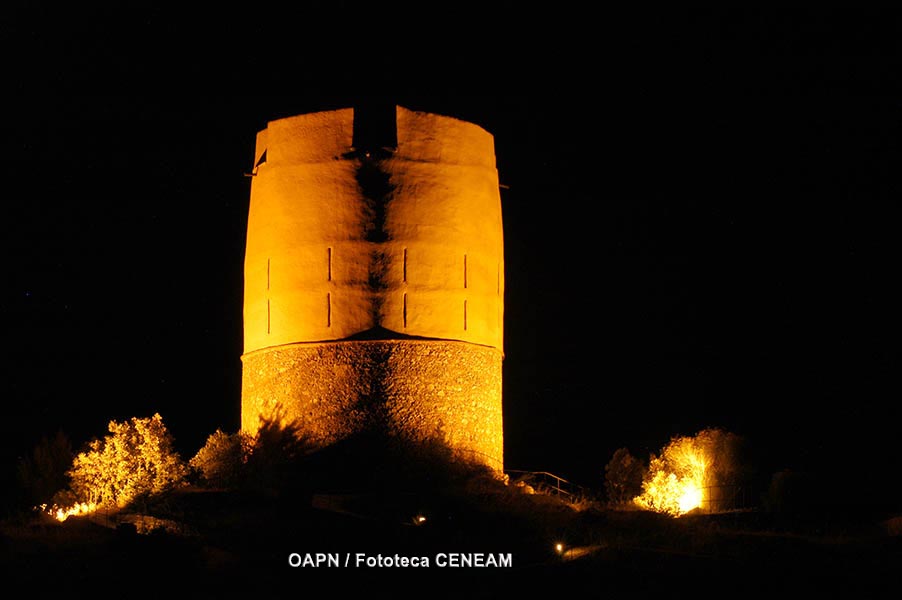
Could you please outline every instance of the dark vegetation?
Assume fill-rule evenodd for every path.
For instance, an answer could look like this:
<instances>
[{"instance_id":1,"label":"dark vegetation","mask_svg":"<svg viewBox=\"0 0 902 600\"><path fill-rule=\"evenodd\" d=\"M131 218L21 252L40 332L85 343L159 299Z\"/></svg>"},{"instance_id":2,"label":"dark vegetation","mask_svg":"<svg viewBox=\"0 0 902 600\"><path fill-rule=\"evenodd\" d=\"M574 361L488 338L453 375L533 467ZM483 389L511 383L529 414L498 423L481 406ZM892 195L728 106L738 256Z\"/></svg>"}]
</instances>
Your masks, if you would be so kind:
<instances>
[{"instance_id":1,"label":"dark vegetation","mask_svg":"<svg viewBox=\"0 0 902 600\"><path fill-rule=\"evenodd\" d=\"M820 511L789 491L804 485L788 472L774 479L773 503L753 510L671 517L625 508L592 496L572 498L502 480L484 467L461 462L440 442L412 442L368 432L317 452L293 428L266 423L252 446L236 454L227 443L218 443L218 469L194 470L187 483L118 511L105 511L59 523L34 512L9 516L0 533L0 553L9 584L18 582L35 591L107 590L130 596L158 596L178 590L230 596L245 589L272 596L311 594L316 583L343 595L364 585L366 592L401 597L502 597L506 594L651 597L663 594L743 597L790 592L879 595L894 579L902 557L902 538L890 515ZM353 555L430 557L430 568L290 568L290 553ZM32 481L31 498L46 497L58 476L67 441L47 439L29 460L23 481ZM512 568L439 568L433 563L437 552L511 553ZM611 493L629 493L615 483L620 476L627 486L636 484L635 461L624 452L610 462ZM220 442L239 439L235 436L220 435Z\"/></svg>"}]
</instances>

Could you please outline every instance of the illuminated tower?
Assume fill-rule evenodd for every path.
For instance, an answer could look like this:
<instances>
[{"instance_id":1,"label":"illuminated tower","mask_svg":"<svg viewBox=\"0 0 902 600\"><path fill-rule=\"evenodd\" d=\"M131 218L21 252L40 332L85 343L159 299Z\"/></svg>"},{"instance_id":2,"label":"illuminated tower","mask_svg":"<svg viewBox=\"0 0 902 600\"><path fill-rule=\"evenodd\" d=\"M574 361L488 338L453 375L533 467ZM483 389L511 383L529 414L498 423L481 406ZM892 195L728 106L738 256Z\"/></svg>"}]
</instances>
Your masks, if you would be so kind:
<instances>
[{"instance_id":1,"label":"illuminated tower","mask_svg":"<svg viewBox=\"0 0 902 600\"><path fill-rule=\"evenodd\" d=\"M502 218L493 136L477 125L448 117L393 107L383 115L346 109L306 114L271 121L257 135L248 224L245 268L242 430L255 433L262 417L291 419L322 448L360 432L375 430L417 441L439 439L465 457L503 471L502 392L504 270Z\"/></svg>"}]
</instances>

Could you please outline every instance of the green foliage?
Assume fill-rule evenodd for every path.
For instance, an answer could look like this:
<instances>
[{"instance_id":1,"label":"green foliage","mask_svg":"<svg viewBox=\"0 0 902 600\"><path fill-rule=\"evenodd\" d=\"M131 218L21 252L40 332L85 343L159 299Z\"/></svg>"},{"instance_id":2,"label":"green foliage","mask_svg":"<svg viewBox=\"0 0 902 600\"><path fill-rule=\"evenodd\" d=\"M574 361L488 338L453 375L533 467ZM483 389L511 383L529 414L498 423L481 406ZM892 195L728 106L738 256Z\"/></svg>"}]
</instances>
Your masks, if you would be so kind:
<instances>
[{"instance_id":1,"label":"green foliage","mask_svg":"<svg viewBox=\"0 0 902 600\"><path fill-rule=\"evenodd\" d=\"M609 503L616 505L629 503L642 492L642 486L645 467L641 461L632 456L627 448L618 448L605 467L605 490Z\"/></svg>"},{"instance_id":2,"label":"green foliage","mask_svg":"<svg viewBox=\"0 0 902 600\"><path fill-rule=\"evenodd\" d=\"M74 455L69 438L60 430L53 438L43 437L30 456L22 458L17 465L17 476L20 487L26 493L29 504L34 505L50 502L56 492L66 487L68 482L66 473L72 464Z\"/></svg>"},{"instance_id":3,"label":"green foliage","mask_svg":"<svg viewBox=\"0 0 902 600\"><path fill-rule=\"evenodd\" d=\"M77 455L68 474L71 481L71 489L75 497L83 501L122 507L141 496L160 493L182 482L188 471L187 467L173 449L173 441L159 414L149 418L133 418L123 423L109 422L109 436L91 441L88 450Z\"/></svg>"}]
</instances>

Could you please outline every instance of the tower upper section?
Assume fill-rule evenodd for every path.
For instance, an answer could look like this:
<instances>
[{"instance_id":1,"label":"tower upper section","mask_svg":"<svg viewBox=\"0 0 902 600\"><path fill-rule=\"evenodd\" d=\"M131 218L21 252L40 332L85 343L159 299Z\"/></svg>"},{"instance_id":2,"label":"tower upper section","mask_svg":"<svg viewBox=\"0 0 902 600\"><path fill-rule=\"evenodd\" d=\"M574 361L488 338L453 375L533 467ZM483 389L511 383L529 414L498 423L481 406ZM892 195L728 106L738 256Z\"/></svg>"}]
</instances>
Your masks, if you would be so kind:
<instances>
[{"instance_id":1,"label":"tower upper section","mask_svg":"<svg viewBox=\"0 0 902 600\"><path fill-rule=\"evenodd\" d=\"M354 110L348 109L307 114L272 121L257 136L248 225L245 264L244 353L284 344L338 340L369 334L378 337L407 336L464 341L503 349L504 256L501 206L492 135L479 126L453 118L395 107L396 147L374 149L354 148Z\"/></svg>"}]
</instances>

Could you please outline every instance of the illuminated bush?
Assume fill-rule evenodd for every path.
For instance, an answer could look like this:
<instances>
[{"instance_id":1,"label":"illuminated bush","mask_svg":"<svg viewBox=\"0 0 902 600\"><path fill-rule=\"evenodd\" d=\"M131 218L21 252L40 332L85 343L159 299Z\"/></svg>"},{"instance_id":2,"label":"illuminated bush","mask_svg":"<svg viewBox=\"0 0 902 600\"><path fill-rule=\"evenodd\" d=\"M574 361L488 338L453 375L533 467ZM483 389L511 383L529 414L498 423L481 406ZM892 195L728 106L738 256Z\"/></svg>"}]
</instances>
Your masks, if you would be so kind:
<instances>
[{"instance_id":1,"label":"illuminated bush","mask_svg":"<svg viewBox=\"0 0 902 600\"><path fill-rule=\"evenodd\" d=\"M280 411L271 419L260 419L260 425L253 436L241 431L229 434L218 429L208 437L206 443L189 461L189 467L202 483L212 487L228 489L239 489L276 492L296 484L303 469L303 462L313 447L294 422L284 420Z\"/></svg>"},{"instance_id":2,"label":"illuminated bush","mask_svg":"<svg viewBox=\"0 0 902 600\"><path fill-rule=\"evenodd\" d=\"M737 451L741 438L735 434L716 428L707 428L692 436L675 436L658 456L651 454L648 468L642 483L643 493L634 499L634 503L646 509L678 516L706 505L710 506L711 500L708 496L712 488L732 482L739 469L737 462Z\"/></svg>"},{"instance_id":3,"label":"illuminated bush","mask_svg":"<svg viewBox=\"0 0 902 600\"><path fill-rule=\"evenodd\" d=\"M109 421L109 436L91 441L88 450L77 455L68 473L71 483L71 490L79 501L123 507L140 496L160 493L182 482L188 471L187 467L173 449L173 441L159 414L149 418L133 418L123 423Z\"/></svg>"},{"instance_id":4,"label":"illuminated bush","mask_svg":"<svg viewBox=\"0 0 902 600\"><path fill-rule=\"evenodd\" d=\"M205 444L189 462L189 466L197 471L204 482L217 487L233 487L239 483L242 467L250 450L251 439L240 431L230 435L218 429L209 436Z\"/></svg>"}]
</instances>

